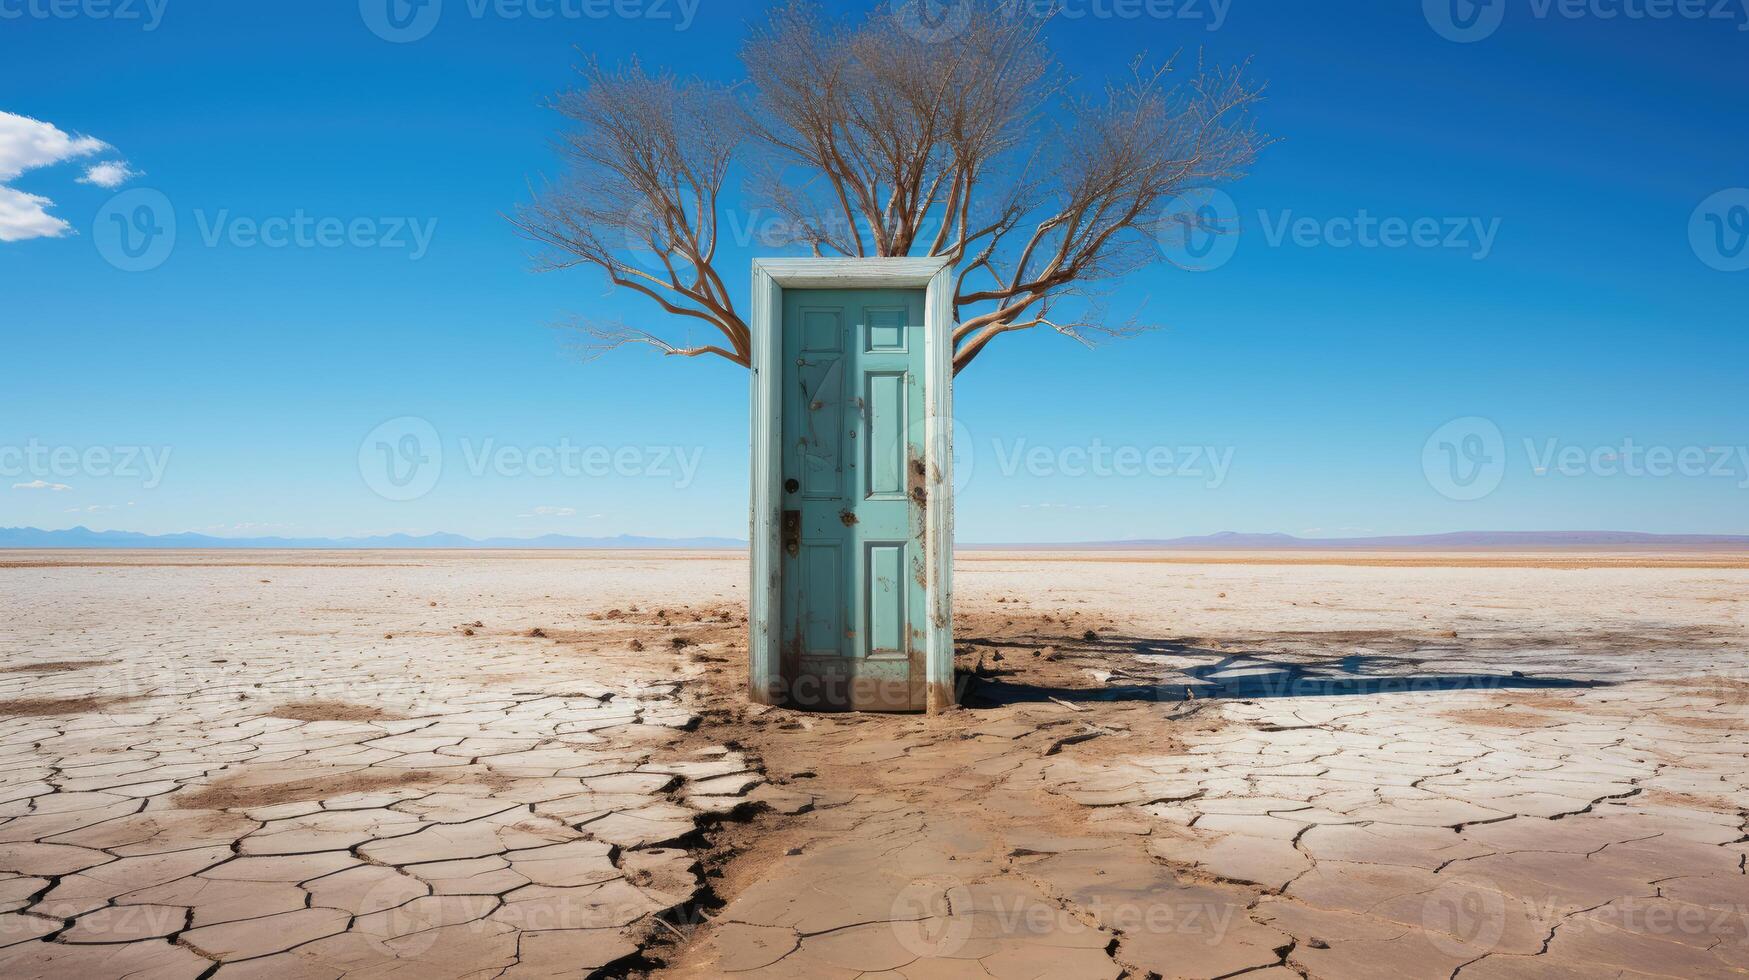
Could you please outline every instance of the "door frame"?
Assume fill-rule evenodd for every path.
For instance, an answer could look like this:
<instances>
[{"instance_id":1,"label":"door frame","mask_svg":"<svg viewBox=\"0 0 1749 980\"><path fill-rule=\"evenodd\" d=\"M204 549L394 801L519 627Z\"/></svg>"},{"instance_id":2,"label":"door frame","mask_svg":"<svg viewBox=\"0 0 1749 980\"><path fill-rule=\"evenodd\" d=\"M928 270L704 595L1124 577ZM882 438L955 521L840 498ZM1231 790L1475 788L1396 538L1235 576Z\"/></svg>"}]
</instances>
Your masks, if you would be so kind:
<instances>
[{"instance_id":1,"label":"door frame","mask_svg":"<svg viewBox=\"0 0 1749 980\"><path fill-rule=\"evenodd\" d=\"M926 701L929 714L948 710L958 703L954 686L951 591L953 543L952 406L953 348L951 334L954 267L946 257L920 258L835 258L757 259L752 263L751 354L751 520L750 533L749 698L756 703L781 704L792 678L782 677L780 509L782 407L781 378L783 289L924 289L925 482L927 501L922 540L926 578Z\"/></svg>"}]
</instances>

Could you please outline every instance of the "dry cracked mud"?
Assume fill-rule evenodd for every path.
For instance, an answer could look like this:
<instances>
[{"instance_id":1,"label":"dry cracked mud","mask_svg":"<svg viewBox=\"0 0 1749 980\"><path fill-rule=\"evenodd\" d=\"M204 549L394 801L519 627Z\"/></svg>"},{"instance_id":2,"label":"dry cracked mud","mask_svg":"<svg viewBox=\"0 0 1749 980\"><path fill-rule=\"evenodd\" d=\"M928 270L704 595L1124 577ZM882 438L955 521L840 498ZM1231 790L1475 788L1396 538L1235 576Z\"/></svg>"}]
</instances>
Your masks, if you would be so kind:
<instances>
[{"instance_id":1,"label":"dry cracked mud","mask_svg":"<svg viewBox=\"0 0 1749 980\"><path fill-rule=\"evenodd\" d=\"M971 554L959 563L956 606L963 709L938 717L809 714L743 703L745 562L717 554L9 554L0 563L0 706L0 814L0 974L9 977L872 977L1728 977L1749 975L1749 622L1749 571L1712 558L1302 562L1080 560L1068 555Z\"/></svg>"}]
</instances>

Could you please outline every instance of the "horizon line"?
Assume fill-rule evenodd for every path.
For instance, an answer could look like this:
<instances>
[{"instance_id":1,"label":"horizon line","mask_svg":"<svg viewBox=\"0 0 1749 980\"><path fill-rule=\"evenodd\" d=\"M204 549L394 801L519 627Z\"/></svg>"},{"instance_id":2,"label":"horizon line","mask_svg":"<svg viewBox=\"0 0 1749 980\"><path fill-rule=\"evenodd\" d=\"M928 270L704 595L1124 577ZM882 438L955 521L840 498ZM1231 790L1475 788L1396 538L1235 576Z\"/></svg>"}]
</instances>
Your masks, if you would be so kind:
<instances>
[{"instance_id":1,"label":"horizon line","mask_svg":"<svg viewBox=\"0 0 1749 980\"><path fill-rule=\"evenodd\" d=\"M750 545L746 539L727 535L662 536L625 533L610 535L574 535L554 532L533 536L488 535L479 537L451 532L391 532L355 535L270 535L229 537L193 531L153 533L112 529L99 531L80 524L70 528L0 527L0 550L272 550L317 551L382 550L467 551L561 550L646 550L743 551ZM1686 549L1713 551L1749 551L1749 534L1580 530L1462 531L1315 538L1281 532L1220 531L1213 534L1059 541L968 541L955 544L958 549L1023 551L1272 550L1463 550Z\"/></svg>"}]
</instances>

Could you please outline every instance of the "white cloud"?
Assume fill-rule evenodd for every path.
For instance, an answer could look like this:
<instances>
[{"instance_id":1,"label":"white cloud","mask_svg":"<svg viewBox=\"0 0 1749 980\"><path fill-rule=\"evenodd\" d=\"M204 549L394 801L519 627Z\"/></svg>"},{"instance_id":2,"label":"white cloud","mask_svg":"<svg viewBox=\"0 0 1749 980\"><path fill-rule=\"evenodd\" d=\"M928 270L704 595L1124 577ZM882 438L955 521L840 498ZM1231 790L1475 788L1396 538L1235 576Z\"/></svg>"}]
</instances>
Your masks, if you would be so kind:
<instances>
[{"instance_id":1,"label":"white cloud","mask_svg":"<svg viewBox=\"0 0 1749 980\"><path fill-rule=\"evenodd\" d=\"M26 116L0 110L0 242L64 236L73 230L67 222L47 213L53 202L48 198L23 192L4 185L27 171L97 154L110 149L109 145L93 137L71 135L49 123ZM84 181L107 188L117 186L133 174L124 161L112 161L87 168Z\"/></svg>"},{"instance_id":2,"label":"white cloud","mask_svg":"<svg viewBox=\"0 0 1749 980\"><path fill-rule=\"evenodd\" d=\"M103 141L90 137L73 137L51 124L26 116L0 111L0 180L11 180L27 170L47 166L78 157L92 155L109 148Z\"/></svg>"},{"instance_id":3,"label":"white cloud","mask_svg":"<svg viewBox=\"0 0 1749 980\"><path fill-rule=\"evenodd\" d=\"M71 230L65 221L47 214L46 208L53 204L48 198L26 193L0 185L0 243L43 237L59 237Z\"/></svg>"},{"instance_id":4,"label":"white cloud","mask_svg":"<svg viewBox=\"0 0 1749 980\"><path fill-rule=\"evenodd\" d=\"M576 515L576 509L572 507L544 506L533 507L531 513L521 514L518 518L543 517L570 517Z\"/></svg>"},{"instance_id":5,"label":"white cloud","mask_svg":"<svg viewBox=\"0 0 1749 980\"><path fill-rule=\"evenodd\" d=\"M107 189L115 189L130 179L142 175L137 171L132 170L125 160L113 160L99 163L88 167L84 175L78 179L80 183L92 184Z\"/></svg>"},{"instance_id":6,"label":"white cloud","mask_svg":"<svg viewBox=\"0 0 1749 980\"><path fill-rule=\"evenodd\" d=\"M12 489L40 490L61 491L67 491L71 489L69 485L58 483L50 483L41 479L37 479L29 482L12 484Z\"/></svg>"}]
</instances>

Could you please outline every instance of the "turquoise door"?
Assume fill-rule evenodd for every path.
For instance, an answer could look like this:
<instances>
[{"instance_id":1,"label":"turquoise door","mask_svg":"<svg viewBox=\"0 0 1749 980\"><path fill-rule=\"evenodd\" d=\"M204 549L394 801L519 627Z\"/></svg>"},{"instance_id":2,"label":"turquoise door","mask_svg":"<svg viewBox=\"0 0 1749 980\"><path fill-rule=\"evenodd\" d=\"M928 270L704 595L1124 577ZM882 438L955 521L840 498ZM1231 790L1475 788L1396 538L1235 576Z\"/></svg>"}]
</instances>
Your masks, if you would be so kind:
<instances>
[{"instance_id":1,"label":"turquoise door","mask_svg":"<svg viewBox=\"0 0 1749 980\"><path fill-rule=\"evenodd\" d=\"M920 290L790 290L783 293L781 517L780 537L782 658L791 701L799 707L905 711L925 708L924 436L924 292Z\"/></svg>"}]
</instances>

